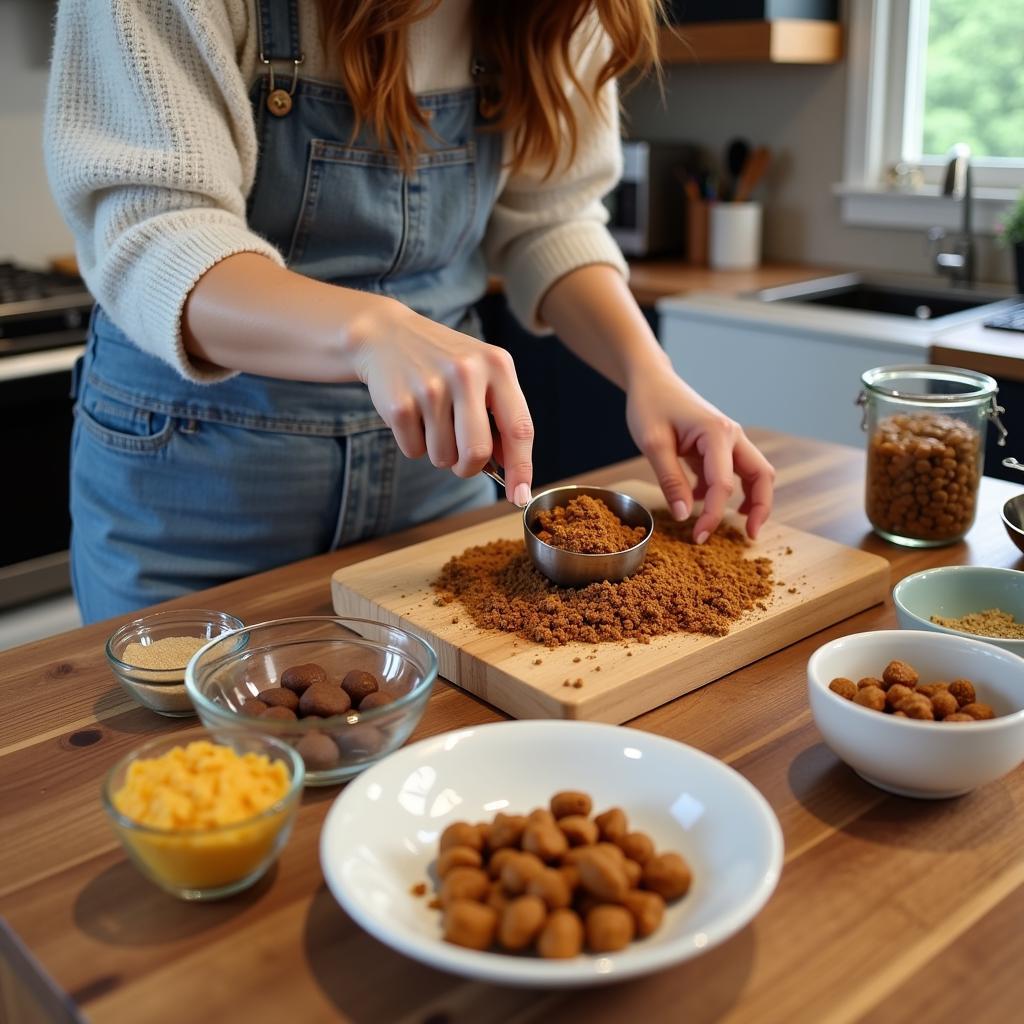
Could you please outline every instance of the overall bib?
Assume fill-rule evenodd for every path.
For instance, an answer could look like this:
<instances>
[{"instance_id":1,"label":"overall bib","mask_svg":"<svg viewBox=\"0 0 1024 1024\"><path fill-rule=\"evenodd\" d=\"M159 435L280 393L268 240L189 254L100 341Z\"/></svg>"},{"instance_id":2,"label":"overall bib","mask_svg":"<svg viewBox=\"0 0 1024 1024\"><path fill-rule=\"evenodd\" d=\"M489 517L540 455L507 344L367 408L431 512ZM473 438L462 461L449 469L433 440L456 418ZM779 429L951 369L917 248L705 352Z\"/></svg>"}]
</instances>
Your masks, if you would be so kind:
<instances>
[{"instance_id":1,"label":"overall bib","mask_svg":"<svg viewBox=\"0 0 1024 1024\"><path fill-rule=\"evenodd\" d=\"M494 488L484 476L461 480L423 460L406 460L360 384L331 385L286 381L244 374L211 386L190 383L161 360L140 351L97 306L85 354L76 369L76 421L71 444L72 583L86 623L310 556L493 500ZM478 333L472 306L486 291L486 271L480 245L497 192L503 145L499 133L483 131L476 87L418 95L432 125L412 174L406 174L366 127L353 139L354 112L342 86L290 75L301 59L296 0L259 0L261 52L278 69L276 84L291 92L289 112L279 117L268 111L271 75L260 76L251 93L260 151L256 180L249 200L248 223L285 255L289 267L313 278L394 297L429 318L469 333Z\"/></svg>"}]
</instances>

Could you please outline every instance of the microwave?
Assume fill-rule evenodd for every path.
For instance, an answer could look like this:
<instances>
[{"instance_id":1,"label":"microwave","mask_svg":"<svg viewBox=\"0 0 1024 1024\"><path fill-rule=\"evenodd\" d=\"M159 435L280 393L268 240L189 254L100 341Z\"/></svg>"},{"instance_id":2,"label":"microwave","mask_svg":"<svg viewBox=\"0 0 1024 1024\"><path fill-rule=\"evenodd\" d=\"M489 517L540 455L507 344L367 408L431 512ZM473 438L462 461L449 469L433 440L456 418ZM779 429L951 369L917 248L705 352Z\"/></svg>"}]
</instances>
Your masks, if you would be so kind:
<instances>
[{"instance_id":1,"label":"microwave","mask_svg":"<svg viewBox=\"0 0 1024 1024\"><path fill-rule=\"evenodd\" d=\"M656 141L622 140L623 171L620 181L604 200L609 213L609 229L625 255L629 257L646 257L682 251L685 234L683 180L687 169L695 163L696 148L688 144Z\"/></svg>"}]
</instances>

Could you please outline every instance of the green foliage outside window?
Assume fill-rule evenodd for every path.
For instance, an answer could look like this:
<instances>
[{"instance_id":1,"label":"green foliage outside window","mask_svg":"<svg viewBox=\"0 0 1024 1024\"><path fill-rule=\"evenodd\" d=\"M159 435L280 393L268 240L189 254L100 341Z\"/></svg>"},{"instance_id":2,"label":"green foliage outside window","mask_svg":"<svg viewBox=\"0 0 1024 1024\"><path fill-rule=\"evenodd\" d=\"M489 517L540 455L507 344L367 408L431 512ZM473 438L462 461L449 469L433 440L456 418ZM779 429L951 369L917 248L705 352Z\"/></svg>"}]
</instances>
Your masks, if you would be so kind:
<instances>
[{"instance_id":1,"label":"green foliage outside window","mask_svg":"<svg viewBox=\"0 0 1024 1024\"><path fill-rule=\"evenodd\" d=\"M956 142L967 142L975 156L1024 158L1024 0L930 0L923 125L923 154L942 155Z\"/></svg>"}]
</instances>

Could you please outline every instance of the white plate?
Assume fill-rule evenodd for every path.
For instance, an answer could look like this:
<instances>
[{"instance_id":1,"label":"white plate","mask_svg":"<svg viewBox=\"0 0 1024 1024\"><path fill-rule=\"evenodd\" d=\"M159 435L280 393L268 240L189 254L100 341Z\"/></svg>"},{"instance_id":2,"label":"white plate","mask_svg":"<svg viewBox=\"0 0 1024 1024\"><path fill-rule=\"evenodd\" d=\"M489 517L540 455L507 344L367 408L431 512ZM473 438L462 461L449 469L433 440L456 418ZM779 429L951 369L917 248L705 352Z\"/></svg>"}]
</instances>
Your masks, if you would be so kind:
<instances>
[{"instance_id":1,"label":"white plate","mask_svg":"<svg viewBox=\"0 0 1024 1024\"><path fill-rule=\"evenodd\" d=\"M448 972L504 984L547 987L591 985L645 974L696 956L732 936L755 916L774 890L782 866L783 844L778 820L761 794L737 772L707 754L665 738L627 728L570 721L520 721L479 726L433 737L400 750L350 782L331 807L321 832L320 861L329 888L346 912L376 938L407 956ZM490 820L499 810L517 814L546 804L552 794L563 789L579 789L593 795L596 813L618 804L626 811L632 828L649 833L659 851L680 851L693 868L694 883L686 897L670 907L658 932L618 953L559 961L464 949L442 941L440 913L409 892L417 882L428 882L440 832L454 820Z\"/></svg>"}]
</instances>

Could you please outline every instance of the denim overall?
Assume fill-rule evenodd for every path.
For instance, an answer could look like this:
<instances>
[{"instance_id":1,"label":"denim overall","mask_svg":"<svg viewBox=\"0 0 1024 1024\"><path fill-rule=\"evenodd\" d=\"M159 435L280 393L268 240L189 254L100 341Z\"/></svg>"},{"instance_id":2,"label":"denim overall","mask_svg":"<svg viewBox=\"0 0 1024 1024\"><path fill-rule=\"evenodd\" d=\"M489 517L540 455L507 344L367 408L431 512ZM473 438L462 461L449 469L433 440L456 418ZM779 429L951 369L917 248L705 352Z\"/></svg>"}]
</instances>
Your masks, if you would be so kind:
<instances>
[{"instance_id":1,"label":"denim overall","mask_svg":"<svg viewBox=\"0 0 1024 1024\"><path fill-rule=\"evenodd\" d=\"M164 362L139 350L97 307L85 355L75 370L77 398L71 471L72 572L75 595L88 623L494 500L493 486L483 476L464 481L421 460L406 460L372 405L365 387L285 381L244 374L214 385L191 384ZM260 152L256 181L249 199L248 224L282 251L290 268L311 277L396 298L433 320L473 334L476 323L471 307L484 293L487 273L479 246L496 196L501 160L501 135L481 129L476 87L419 95L432 125L413 174L405 174L365 126L353 140L353 110L343 87L290 75L301 61L296 0L259 0L261 51L277 74L260 76L251 94ZM291 91L289 112L276 117L266 105L272 84Z\"/></svg>"}]
</instances>

